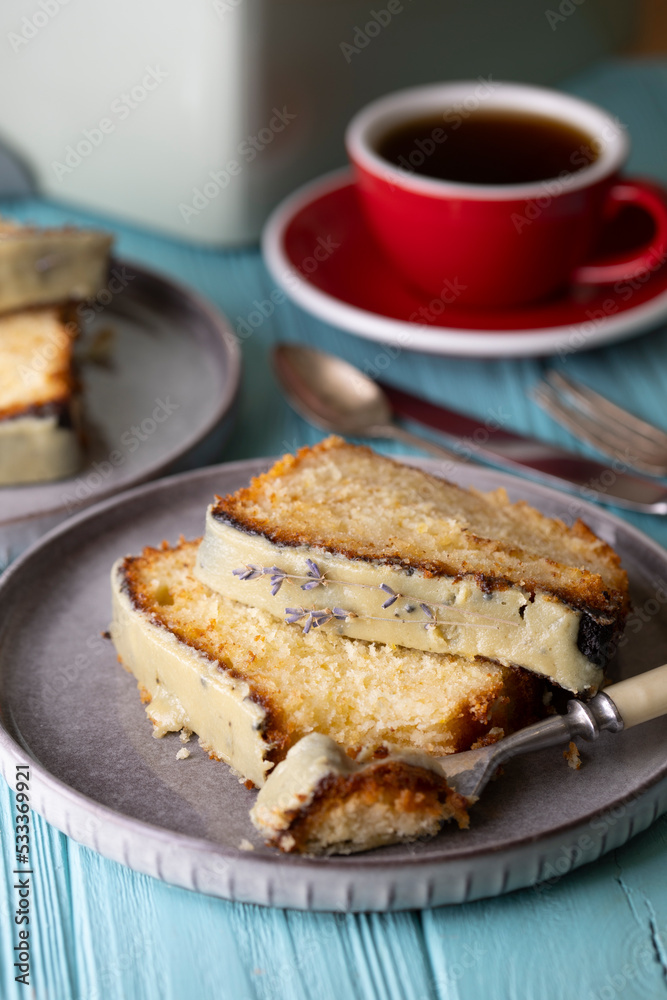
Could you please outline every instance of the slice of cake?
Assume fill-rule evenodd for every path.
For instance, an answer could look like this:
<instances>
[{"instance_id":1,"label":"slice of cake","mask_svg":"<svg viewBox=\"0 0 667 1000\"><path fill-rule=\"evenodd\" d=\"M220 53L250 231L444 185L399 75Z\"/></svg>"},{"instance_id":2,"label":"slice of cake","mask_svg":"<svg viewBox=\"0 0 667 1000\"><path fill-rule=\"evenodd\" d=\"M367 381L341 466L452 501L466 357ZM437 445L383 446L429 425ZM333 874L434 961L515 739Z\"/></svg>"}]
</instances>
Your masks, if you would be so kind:
<instances>
[{"instance_id":1,"label":"slice of cake","mask_svg":"<svg viewBox=\"0 0 667 1000\"><path fill-rule=\"evenodd\" d=\"M524 502L510 503L503 489L487 494L471 491L333 437L316 446L282 458L271 470L231 496L219 497L208 511L204 538L198 557L197 576L215 591L303 627L317 628L323 620L340 635L468 659L482 657L531 670L576 693L593 693L601 683L606 652L622 628L628 608L628 579L612 549L578 520L572 527L544 516Z\"/></svg>"},{"instance_id":2,"label":"slice of cake","mask_svg":"<svg viewBox=\"0 0 667 1000\"><path fill-rule=\"evenodd\" d=\"M39 305L85 299L96 295L106 283L112 237L105 233L68 227L56 229L43 229L20 225L3 218L0 222L0 313Z\"/></svg>"},{"instance_id":3,"label":"slice of cake","mask_svg":"<svg viewBox=\"0 0 667 1000\"><path fill-rule=\"evenodd\" d=\"M533 674L485 660L465 661L453 656L338 636L334 622L307 629L284 623L265 610L249 606L213 592L196 578L194 571L198 540L120 559L112 569L113 619L110 632L121 662L136 678L157 736L184 728L195 732L211 755L227 762L239 774L261 788L267 774L300 738L316 730L352 751L365 746L369 753L386 744L439 756L497 739L543 715L543 682Z\"/></svg>"},{"instance_id":4,"label":"slice of cake","mask_svg":"<svg viewBox=\"0 0 667 1000\"><path fill-rule=\"evenodd\" d=\"M0 486L58 479L74 474L80 466L79 404L73 362L73 350L78 330L71 311L59 307L32 310L0 317Z\"/></svg>"},{"instance_id":5,"label":"slice of cake","mask_svg":"<svg viewBox=\"0 0 667 1000\"><path fill-rule=\"evenodd\" d=\"M455 818L462 829L468 826L467 801L449 787L437 761L424 754L383 746L372 752L362 751L353 759L331 739L319 733L311 733L296 743L267 779L250 814L253 823L269 845L287 852L315 854L346 854L435 835L445 821Z\"/></svg>"}]
</instances>

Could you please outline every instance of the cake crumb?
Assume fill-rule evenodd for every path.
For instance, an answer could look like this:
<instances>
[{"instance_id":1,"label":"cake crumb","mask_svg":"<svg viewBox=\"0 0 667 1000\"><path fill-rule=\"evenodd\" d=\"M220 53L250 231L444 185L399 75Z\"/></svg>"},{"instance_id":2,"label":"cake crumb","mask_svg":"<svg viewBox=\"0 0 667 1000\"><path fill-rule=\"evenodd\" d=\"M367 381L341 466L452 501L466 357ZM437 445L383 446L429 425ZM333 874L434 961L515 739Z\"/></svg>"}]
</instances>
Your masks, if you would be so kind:
<instances>
[{"instance_id":1,"label":"cake crumb","mask_svg":"<svg viewBox=\"0 0 667 1000\"><path fill-rule=\"evenodd\" d=\"M178 751L175 758L180 760L189 758L191 755L189 750L185 746Z\"/></svg>"},{"instance_id":2,"label":"cake crumb","mask_svg":"<svg viewBox=\"0 0 667 1000\"><path fill-rule=\"evenodd\" d=\"M487 733L471 745L472 750L483 748L496 743L504 737L505 733L501 727L492 727Z\"/></svg>"},{"instance_id":3,"label":"cake crumb","mask_svg":"<svg viewBox=\"0 0 667 1000\"><path fill-rule=\"evenodd\" d=\"M240 842L238 846L240 850L247 851L254 851L254 846L248 839L244 838Z\"/></svg>"},{"instance_id":4,"label":"cake crumb","mask_svg":"<svg viewBox=\"0 0 667 1000\"><path fill-rule=\"evenodd\" d=\"M188 743L192 735L192 730L185 727L180 731L179 738L182 743Z\"/></svg>"},{"instance_id":5,"label":"cake crumb","mask_svg":"<svg viewBox=\"0 0 667 1000\"><path fill-rule=\"evenodd\" d=\"M82 351L82 360L101 367L110 368L112 367L114 344L116 337L116 331L111 327L105 327L94 334L85 347L85 351Z\"/></svg>"},{"instance_id":6,"label":"cake crumb","mask_svg":"<svg viewBox=\"0 0 667 1000\"><path fill-rule=\"evenodd\" d=\"M576 745L573 741L570 741L567 750L563 751L563 755L567 762L569 767L575 770L579 770L581 767L581 757L578 749Z\"/></svg>"}]
</instances>

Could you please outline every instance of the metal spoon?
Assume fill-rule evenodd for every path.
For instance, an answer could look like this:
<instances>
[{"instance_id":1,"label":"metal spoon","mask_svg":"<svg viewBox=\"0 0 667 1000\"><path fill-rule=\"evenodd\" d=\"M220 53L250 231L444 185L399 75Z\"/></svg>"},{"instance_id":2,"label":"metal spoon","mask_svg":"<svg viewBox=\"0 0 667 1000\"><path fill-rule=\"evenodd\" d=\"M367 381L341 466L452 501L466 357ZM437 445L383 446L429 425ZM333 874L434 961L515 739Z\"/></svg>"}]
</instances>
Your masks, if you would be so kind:
<instances>
[{"instance_id":1,"label":"metal spoon","mask_svg":"<svg viewBox=\"0 0 667 1000\"><path fill-rule=\"evenodd\" d=\"M444 447L416 435L394 423L390 404L382 389L372 380L355 367L339 357L297 344L279 344L273 350L274 370L289 402L296 411L307 420L324 430L345 435L394 439L450 461L461 462L463 457Z\"/></svg>"},{"instance_id":2,"label":"metal spoon","mask_svg":"<svg viewBox=\"0 0 667 1000\"><path fill-rule=\"evenodd\" d=\"M558 447L499 428L488 433L485 426L481 443L477 439L477 430L482 426L468 417L442 409L442 413L454 417L458 426L463 421L470 429L463 441L467 445L461 454L414 434L393 422L391 402L380 386L352 365L333 355L297 344L279 344L274 348L273 357L276 375L290 403L299 414L318 427L344 435L390 438L423 450L450 463L442 471L454 473L454 462L470 461L490 464L517 474L522 474L591 500L652 514L667 515L667 490L663 484L614 468L611 478L609 468L585 456L564 451ZM432 410L440 409L430 404L424 404Z\"/></svg>"}]
</instances>

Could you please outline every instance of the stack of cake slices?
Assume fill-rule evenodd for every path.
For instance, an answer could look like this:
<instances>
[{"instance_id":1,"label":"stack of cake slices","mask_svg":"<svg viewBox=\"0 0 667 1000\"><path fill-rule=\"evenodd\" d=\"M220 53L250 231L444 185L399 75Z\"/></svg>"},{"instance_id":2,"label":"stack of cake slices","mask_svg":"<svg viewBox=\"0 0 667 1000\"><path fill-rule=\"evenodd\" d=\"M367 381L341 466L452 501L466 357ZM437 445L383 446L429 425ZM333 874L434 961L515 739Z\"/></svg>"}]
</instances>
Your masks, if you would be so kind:
<instances>
[{"instance_id":1,"label":"stack of cake slices","mask_svg":"<svg viewBox=\"0 0 667 1000\"><path fill-rule=\"evenodd\" d=\"M95 296L106 282L111 237L106 234L69 228L41 230L0 220L0 486L59 479L74 474L81 463L81 433L79 388L74 361L74 347L79 331L75 302Z\"/></svg>"},{"instance_id":2,"label":"stack of cake slices","mask_svg":"<svg viewBox=\"0 0 667 1000\"><path fill-rule=\"evenodd\" d=\"M511 504L503 490L482 495L333 437L284 459L237 494L216 498L207 511L204 538L120 559L113 568L113 639L122 664L136 676L156 737L178 729L197 733L203 748L261 790L250 816L269 842L284 850L312 853L351 852L435 833L448 818L467 825L466 804L448 787L436 758L492 742L544 715L555 690L591 695L602 682L605 658L621 631L628 608L627 578L614 551L579 522L570 528L522 503Z\"/></svg>"}]
</instances>

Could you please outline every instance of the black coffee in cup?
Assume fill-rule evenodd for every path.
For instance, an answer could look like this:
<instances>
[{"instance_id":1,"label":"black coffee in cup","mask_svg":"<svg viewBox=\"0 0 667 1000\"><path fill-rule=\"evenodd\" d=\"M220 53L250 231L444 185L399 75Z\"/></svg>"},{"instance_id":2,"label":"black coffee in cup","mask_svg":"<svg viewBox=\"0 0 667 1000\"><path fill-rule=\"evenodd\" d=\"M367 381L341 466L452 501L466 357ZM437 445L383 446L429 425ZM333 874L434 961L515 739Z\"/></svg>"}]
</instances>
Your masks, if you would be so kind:
<instances>
[{"instance_id":1,"label":"black coffee in cup","mask_svg":"<svg viewBox=\"0 0 667 1000\"><path fill-rule=\"evenodd\" d=\"M598 155L598 143L593 137L573 124L534 113L500 108L475 110L471 112L450 108L441 113L404 122L389 131L374 145L378 154L392 164L407 171L428 177L469 184L500 185L529 183L553 178L579 170L594 162Z\"/></svg>"}]
</instances>

